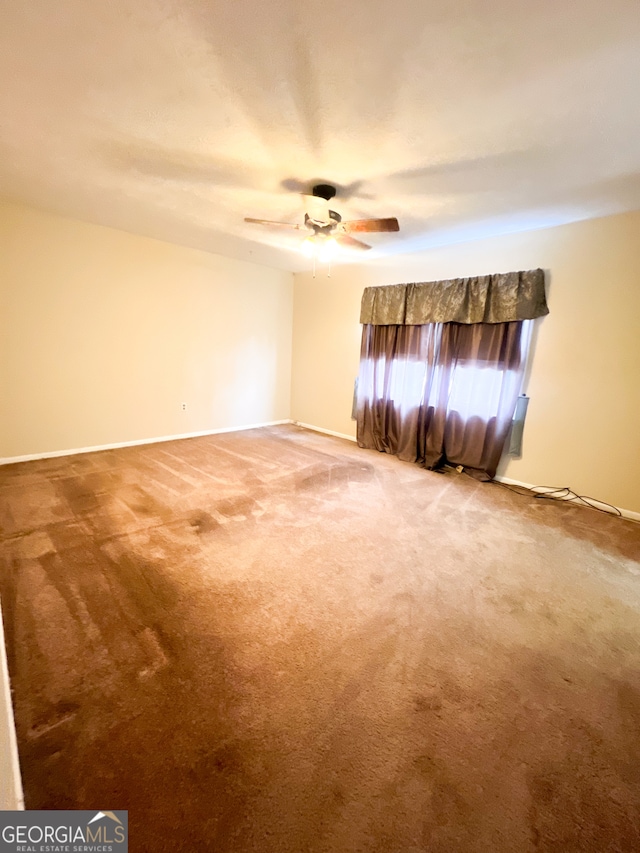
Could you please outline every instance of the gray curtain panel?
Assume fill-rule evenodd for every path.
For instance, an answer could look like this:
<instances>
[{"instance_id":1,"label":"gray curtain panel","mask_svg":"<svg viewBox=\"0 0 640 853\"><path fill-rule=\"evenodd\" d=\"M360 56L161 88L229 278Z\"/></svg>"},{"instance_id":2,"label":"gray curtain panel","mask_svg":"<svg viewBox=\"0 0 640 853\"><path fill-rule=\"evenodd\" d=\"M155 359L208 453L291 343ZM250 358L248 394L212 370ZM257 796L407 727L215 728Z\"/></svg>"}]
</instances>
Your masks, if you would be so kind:
<instances>
[{"instance_id":1,"label":"gray curtain panel","mask_svg":"<svg viewBox=\"0 0 640 853\"><path fill-rule=\"evenodd\" d=\"M447 464L460 465L482 480L494 477L510 427L521 384L525 361L521 321L505 323L396 325L365 325L363 329L360 372L358 381L357 438L359 445L398 455L402 460L418 462L431 469Z\"/></svg>"},{"instance_id":2,"label":"gray curtain panel","mask_svg":"<svg viewBox=\"0 0 640 853\"><path fill-rule=\"evenodd\" d=\"M423 283L400 284L366 288L362 297L360 322L364 324L385 325L409 324L420 325L431 323L498 323L534 319L548 313L545 295L544 271L539 269Z\"/></svg>"}]
</instances>

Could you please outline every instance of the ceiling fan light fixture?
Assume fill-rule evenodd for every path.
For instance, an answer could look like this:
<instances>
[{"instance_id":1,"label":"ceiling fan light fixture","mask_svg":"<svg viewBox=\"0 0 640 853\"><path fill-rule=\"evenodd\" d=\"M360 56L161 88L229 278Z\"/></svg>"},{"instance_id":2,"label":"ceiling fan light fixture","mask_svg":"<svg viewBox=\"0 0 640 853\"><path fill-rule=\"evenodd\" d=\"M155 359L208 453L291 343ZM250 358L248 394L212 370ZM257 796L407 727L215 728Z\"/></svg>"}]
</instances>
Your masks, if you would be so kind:
<instances>
[{"instance_id":1,"label":"ceiling fan light fixture","mask_svg":"<svg viewBox=\"0 0 640 853\"><path fill-rule=\"evenodd\" d=\"M338 243L334 237L329 236L317 241L317 256L319 261L330 261L333 257L338 247Z\"/></svg>"},{"instance_id":2,"label":"ceiling fan light fixture","mask_svg":"<svg viewBox=\"0 0 640 853\"><path fill-rule=\"evenodd\" d=\"M322 262L326 262L331 260L339 246L337 241L333 236L315 233L306 237L300 244L300 251L306 256Z\"/></svg>"},{"instance_id":3,"label":"ceiling fan light fixture","mask_svg":"<svg viewBox=\"0 0 640 853\"><path fill-rule=\"evenodd\" d=\"M313 257L317 254L317 249L314 235L306 236L300 245L300 250L305 256L309 257Z\"/></svg>"}]
</instances>

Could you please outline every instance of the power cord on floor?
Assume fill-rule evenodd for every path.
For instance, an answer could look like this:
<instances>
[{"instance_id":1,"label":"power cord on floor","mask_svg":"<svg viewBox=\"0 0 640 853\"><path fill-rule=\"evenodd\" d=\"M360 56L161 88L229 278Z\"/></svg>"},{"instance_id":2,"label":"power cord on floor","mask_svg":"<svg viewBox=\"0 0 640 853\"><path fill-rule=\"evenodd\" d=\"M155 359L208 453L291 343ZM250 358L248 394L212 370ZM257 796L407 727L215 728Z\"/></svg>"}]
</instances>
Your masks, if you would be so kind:
<instances>
[{"instance_id":1,"label":"power cord on floor","mask_svg":"<svg viewBox=\"0 0 640 853\"><path fill-rule=\"evenodd\" d=\"M535 499L559 501L562 502L579 502L580 504L604 513L608 515L613 515L619 517L623 517L621 511L616 507L603 501L584 495L580 495L576 493L568 487L519 487L523 491L519 491L510 485L493 479L493 483L522 495L533 494Z\"/></svg>"},{"instance_id":2,"label":"power cord on floor","mask_svg":"<svg viewBox=\"0 0 640 853\"><path fill-rule=\"evenodd\" d=\"M513 486L494 479L490 482L522 496L532 496L536 499L564 502L575 502L608 515L623 517L622 512L615 506L589 496L576 494L570 487L555 487L543 486L537 487ZM472 479L476 479L465 470L463 466L451 466L450 470L454 470L465 474ZM634 519L625 519L636 523L640 523Z\"/></svg>"}]
</instances>

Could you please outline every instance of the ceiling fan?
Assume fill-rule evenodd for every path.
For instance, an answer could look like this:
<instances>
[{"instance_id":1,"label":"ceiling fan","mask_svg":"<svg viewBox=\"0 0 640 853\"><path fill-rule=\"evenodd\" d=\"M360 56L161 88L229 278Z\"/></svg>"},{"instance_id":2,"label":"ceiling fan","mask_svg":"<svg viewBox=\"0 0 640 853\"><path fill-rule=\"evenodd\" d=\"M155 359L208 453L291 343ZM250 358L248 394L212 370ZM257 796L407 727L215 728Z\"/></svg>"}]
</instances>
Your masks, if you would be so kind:
<instances>
[{"instance_id":1,"label":"ceiling fan","mask_svg":"<svg viewBox=\"0 0 640 853\"><path fill-rule=\"evenodd\" d=\"M245 217L245 222L304 230L310 232L300 246L303 252L321 258L330 256L332 249L337 245L360 250L368 250L372 246L350 235L354 234L390 232L400 231L397 218L379 218L342 221L340 214L329 208L329 202L336 194L336 188L328 184L318 184L312 188L312 194L304 194L305 206L304 225Z\"/></svg>"}]
</instances>

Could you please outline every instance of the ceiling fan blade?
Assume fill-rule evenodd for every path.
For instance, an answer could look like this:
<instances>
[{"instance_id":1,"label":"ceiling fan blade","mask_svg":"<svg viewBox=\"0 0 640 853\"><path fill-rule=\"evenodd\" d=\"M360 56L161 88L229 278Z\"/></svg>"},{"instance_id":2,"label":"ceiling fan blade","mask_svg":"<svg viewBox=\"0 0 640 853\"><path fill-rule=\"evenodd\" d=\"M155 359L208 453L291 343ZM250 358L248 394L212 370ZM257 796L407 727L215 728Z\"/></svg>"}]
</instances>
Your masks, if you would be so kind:
<instances>
[{"instance_id":1,"label":"ceiling fan blade","mask_svg":"<svg viewBox=\"0 0 640 853\"><path fill-rule=\"evenodd\" d=\"M351 248L363 250L371 249L371 246L344 233L335 234L335 239L338 244L347 248Z\"/></svg>"},{"instance_id":2,"label":"ceiling fan blade","mask_svg":"<svg viewBox=\"0 0 640 853\"><path fill-rule=\"evenodd\" d=\"M341 223L347 233L363 233L386 232L395 232L399 231L399 224L397 218L374 218L372 219L365 219L348 221Z\"/></svg>"},{"instance_id":3,"label":"ceiling fan blade","mask_svg":"<svg viewBox=\"0 0 640 853\"><path fill-rule=\"evenodd\" d=\"M244 221L249 223L280 226L292 228L300 231L301 226L296 224L274 221L254 218L246 217L245 216Z\"/></svg>"}]
</instances>

